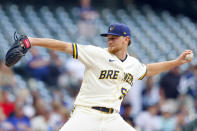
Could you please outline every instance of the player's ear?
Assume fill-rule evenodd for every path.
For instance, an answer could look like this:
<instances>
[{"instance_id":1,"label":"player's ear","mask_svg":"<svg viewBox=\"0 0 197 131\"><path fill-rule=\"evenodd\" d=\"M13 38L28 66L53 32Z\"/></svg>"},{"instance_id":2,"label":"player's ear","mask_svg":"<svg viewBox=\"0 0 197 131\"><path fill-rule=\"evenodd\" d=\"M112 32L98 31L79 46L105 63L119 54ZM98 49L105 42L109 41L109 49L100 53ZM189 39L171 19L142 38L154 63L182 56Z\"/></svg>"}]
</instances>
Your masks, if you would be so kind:
<instances>
[{"instance_id":1,"label":"player's ear","mask_svg":"<svg viewBox=\"0 0 197 131\"><path fill-rule=\"evenodd\" d=\"M128 47L131 43L131 41L130 37L127 36L126 39L127 43L128 41Z\"/></svg>"},{"instance_id":2,"label":"player's ear","mask_svg":"<svg viewBox=\"0 0 197 131\"><path fill-rule=\"evenodd\" d=\"M128 46L131 45L132 41L131 43L131 39L130 41L129 39Z\"/></svg>"}]
</instances>

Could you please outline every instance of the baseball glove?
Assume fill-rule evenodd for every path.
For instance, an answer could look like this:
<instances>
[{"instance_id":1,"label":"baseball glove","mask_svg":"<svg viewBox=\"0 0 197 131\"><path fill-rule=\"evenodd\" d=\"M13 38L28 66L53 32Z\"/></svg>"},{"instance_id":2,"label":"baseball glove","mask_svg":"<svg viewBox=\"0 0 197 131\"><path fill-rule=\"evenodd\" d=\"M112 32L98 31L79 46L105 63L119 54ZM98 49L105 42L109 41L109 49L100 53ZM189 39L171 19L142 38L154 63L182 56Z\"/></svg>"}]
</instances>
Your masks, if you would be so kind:
<instances>
[{"instance_id":1,"label":"baseball glove","mask_svg":"<svg viewBox=\"0 0 197 131\"><path fill-rule=\"evenodd\" d=\"M29 40L27 36L23 35L19 35L19 38L16 33L15 31L14 36L14 40L15 40L14 44L11 47L7 52L5 59L5 62L6 66L10 67L11 66L12 66L18 62L27 52L31 47L30 41Z\"/></svg>"}]
</instances>

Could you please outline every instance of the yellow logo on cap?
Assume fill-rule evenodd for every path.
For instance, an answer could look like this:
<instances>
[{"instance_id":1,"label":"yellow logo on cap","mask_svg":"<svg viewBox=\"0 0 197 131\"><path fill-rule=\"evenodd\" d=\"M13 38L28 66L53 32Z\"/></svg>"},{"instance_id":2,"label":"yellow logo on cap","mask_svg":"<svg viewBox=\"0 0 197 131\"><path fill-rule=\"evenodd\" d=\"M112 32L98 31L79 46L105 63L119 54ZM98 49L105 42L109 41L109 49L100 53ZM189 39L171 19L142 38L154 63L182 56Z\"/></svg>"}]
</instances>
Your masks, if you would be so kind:
<instances>
[{"instance_id":1,"label":"yellow logo on cap","mask_svg":"<svg viewBox=\"0 0 197 131\"><path fill-rule=\"evenodd\" d=\"M128 33L125 32L122 34L126 35Z\"/></svg>"},{"instance_id":2,"label":"yellow logo on cap","mask_svg":"<svg viewBox=\"0 0 197 131\"><path fill-rule=\"evenodd\" d=\"M114 26L112 26L109 28L109 32L110 31L114 30Z\"/></svg>"}]
</instances>

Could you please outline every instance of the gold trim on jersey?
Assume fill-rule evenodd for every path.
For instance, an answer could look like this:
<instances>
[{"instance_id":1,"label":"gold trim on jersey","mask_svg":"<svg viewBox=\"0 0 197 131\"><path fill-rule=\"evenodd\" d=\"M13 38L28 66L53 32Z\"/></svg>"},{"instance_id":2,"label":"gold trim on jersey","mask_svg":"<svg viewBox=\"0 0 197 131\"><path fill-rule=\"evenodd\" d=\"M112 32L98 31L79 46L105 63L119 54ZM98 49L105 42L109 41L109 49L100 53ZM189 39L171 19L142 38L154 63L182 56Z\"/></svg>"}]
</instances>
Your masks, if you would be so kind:
<instances>
[{"instance_id":1,"label":"gold trim on jersey","mask_svg":"<svg viewBox=\"0 0 197 131\"><path fill-rule=\"evenodd\" d=\"M74 59L78 59L78 55L77 44L75 43L72 44L73 50L73 57Z\"/></svg>"},{"instance_id":2,"label":"gold trim on jersey","mask_svg":"<svg viewBox=\"0 0 197 131\"><path fill-rule=\"evenodd\" d=\"M147 73L147 67L146 69L146 73L145 71L144 75L143 75L137 80L142 80L145 76Z\"/></svg>"}]
</instances>

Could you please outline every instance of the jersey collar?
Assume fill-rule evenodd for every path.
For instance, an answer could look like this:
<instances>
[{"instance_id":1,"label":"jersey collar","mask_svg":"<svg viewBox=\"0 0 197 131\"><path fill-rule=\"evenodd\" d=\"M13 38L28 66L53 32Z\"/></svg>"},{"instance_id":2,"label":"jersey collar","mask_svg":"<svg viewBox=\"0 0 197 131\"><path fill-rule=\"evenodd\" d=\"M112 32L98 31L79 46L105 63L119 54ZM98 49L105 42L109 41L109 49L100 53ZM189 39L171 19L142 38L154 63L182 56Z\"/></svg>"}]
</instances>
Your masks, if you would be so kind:
<instances>
[{"instance_id":1,"label":"jersey collar","mask_svg":"<svg viewBox=\"0 0 197 131\"><path fill-rule=\"evenodd\" d=\"M117 59L115 60L118 60L123 63L124 62L126 61L129 54L127 53L124 59L123 60L118 58L117 56L113 54L108 51L108 48L106 48L104 49L114 57Z\"/></svg>"},{"instance_id":2,"label":"jersey collar","mask_svg":"<svg viewBox=\"0 0 197 131\"><path fill-rule=\"evenodd\" d=\"M127 58L128 54L127 53L125 57L122 61L122 59L118 59L122 62L124 62Z\"/></svg>"}]
</instances>

